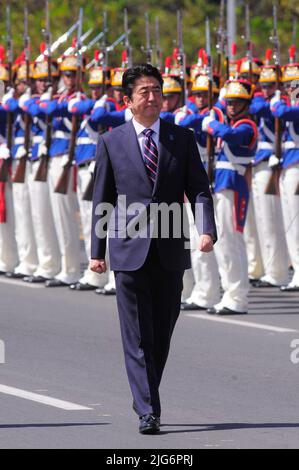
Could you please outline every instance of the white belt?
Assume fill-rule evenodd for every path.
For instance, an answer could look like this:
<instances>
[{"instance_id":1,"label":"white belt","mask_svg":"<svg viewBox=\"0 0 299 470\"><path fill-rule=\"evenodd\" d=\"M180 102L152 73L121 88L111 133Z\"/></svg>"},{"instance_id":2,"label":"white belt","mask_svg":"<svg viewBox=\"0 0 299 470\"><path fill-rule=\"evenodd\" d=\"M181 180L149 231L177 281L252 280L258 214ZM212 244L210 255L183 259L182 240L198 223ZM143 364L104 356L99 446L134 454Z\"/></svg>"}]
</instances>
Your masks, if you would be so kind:
<instances>
[{"instance_id":1,"label":"white belt","mask_svg":"<svg viewBox=\"0 0 299 470\"><path fill-rule=\"evenodd\" d=\"M284 150L293 149L299 149L299 145L292 141L286 141L288 142L284 142L283 147Z\"/></svg>"},{"instance_id":2,"label":"white belt","mask_svg":"<svg viewBox=\"0 0 299 470\"><path fill-rule=\"evenodd\" d=\"M58 130L54 132L53 137L59 139L69 140L71 136L71 134L69 133L64 132L59 130Z\"/></svg>"},{"instance_id":3,"label":"white belt","mask_svg":"<svg viewBox=\"0 0 299 470\"><path fill-rule=\"evenodd\" d=\"M77 140L77 145L86 145L90 144L93 145L97 145L97 140L94 140L89 137L79 137Z\"/></svg>"},{"instance_id":4,"label":"white belt","mask_svg":"<svg viewBox=\"0 0 299 470\"><path fill-rule=\"evenodd\" d=\"M14 144L17 145L24 144L25 140L25 138L23 137L16 137L14 140Z\"/></svg>"},{"instance_id":5,"label":"white belt","mask_svg":"<svg viewBox=\"0 0 299 470\"><path fill-rule=\"evenodd\" d=\"M240 175L244 176L246 171L246 168L241 165L235 164L233 164L229 162L222 161L218 161L216 164L216 169L224 169L228 170L237 171Z\"/></svg>"},{"instance_id":6,"label":"white belt","mask_svg":"<svg viewBox=\"0 0 299 470\"><path fill-rule=\"evenodd\" d=\"M258 142L258 146L257 150L271 150L271 152L274 148L274 144L270 142Z\"/></svg>"},{"instance_id":7,"label":"white belt","mask_svg":"<svg viewBox=\"0 0 299 470\"><path fill-rule=\"evenodd\" d=\"M34 136L33 139L33 144L40 144L43 140L43 136Z\"/></svg>"}]
</instances>

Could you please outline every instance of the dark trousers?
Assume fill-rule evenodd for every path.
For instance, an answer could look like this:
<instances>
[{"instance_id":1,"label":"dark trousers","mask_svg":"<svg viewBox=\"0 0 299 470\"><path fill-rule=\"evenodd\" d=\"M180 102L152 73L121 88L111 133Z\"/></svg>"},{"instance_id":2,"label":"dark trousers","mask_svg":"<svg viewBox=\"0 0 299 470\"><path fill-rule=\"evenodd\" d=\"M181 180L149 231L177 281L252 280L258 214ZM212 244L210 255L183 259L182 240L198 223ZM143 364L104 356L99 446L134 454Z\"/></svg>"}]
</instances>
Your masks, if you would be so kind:
<instances>
[{"instance_id":1,"label":"dark trousers","mask_svg":"<svg viewBox=\"0 0 299 470\"><path fill-rule=\"evenodd\" d=\"M123 346L127 373L136 409L139 416L152 413L160 416L161 410L159 394L159 387L169 351L171 337L180 312L181 293L183 286L183 277L184 271L167 271L161 265L155 240L153 240L146 260L143 266L135 271L115 271L117 300Z\"/></svg>"}]
</instances>

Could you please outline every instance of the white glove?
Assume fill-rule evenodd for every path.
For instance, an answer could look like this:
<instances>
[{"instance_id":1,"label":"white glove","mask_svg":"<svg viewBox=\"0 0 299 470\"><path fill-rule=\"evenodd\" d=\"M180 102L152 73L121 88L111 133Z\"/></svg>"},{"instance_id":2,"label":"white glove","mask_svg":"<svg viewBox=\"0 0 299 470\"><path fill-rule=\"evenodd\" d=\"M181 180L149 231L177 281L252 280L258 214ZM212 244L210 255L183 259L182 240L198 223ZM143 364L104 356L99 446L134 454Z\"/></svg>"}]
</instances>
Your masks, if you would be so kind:
<instances>
[{"instance_id":1,"label":"white glove","mask_svg":"<svg viewBox=\"0 0 299 470\"><path fill-rule=\"evenodd\" d=\"M222 87L219 94L219 101L220 101L224 99L225 99L226 94L226 90L227 91L225 87Z\"/></svg>"},{"instance_id":2,"label":"white glove","mask_svg":"<svg viewBox=\"0 0 299 470\"><path fill-rule=\"evenodd\" d=\"M6 144L1 144L0 147L0 159L4 159L5 160L9 158L10 158L10 152Z\"/></svg>"},{"instance_id":3,"label":"white glove","mask_svg":"<svg viewBox=\"0 0 299 470\"><path fill-rule=\"evenodd\" d=\"M271 155L269 158L268 163L268 167L271 168L276 166L279 165L280 161L279 160L275 155Z\"/></svg>"},{"instance_id":4,"label":"white glove","mask_svg":"<svg viewBox=\"0 0 299 470\"><path fill-rule=\"evenodd\" d=\"M25 104L26 102L30 100L31 96L31 91L28 87L24 94L20 97L18 103L20 108L24 110Z\"/></svg>"},{"instance_id":5,"label":"white glove","mask_svg":"<svg viewBox=\"0 0 299 470\"><path fill-rule=\"evenodd\" d=\"M73 107L82 100L82 94L81 92L77 92L75 97L70 100L68 104L68 110L71 114L73 111Z\"/></svg>"},{"instance_id":6,"label":"white glove","mask_svg":"<svg viewBox=\"0 0 299 470\"><path fill-rule=\"evenodd\" d=\"M93 174L95 170L96 163L97 162L93 161L89 164L88 169L89 173Z\"/></svg>"},{"instance_id":7,"label":"white glove","mask_svg":"<svg viewBox=\"0 0 299 470\"><path fill-rule=\"evenodd\" d=\"M207 132L210 123L215 120L215 111L213 110L211 110L208 116L205 117L202 122L202 130L203 132Z\"/></svg>"},{"instance_id":8,"label":"white glove","mask_svg":"<svg viewBox=\"0 0 299 470\"><path fill-rule=\"evenodd\" d=\"M39 158L44 155L47 155L48 151L47 146L46 147L45 142L41 142L40 146L39 144L38 153L38 158Z\"/></svg>"},{"instance_id":9,"label":"white glove","mask_svg":"<svg viewBox=\"0 0 299 470\"><path fill-rule=\"evenodd\" d=\"M16 158L19 159L23 158L25 157L27 153L24 147L25 146L20 146L17 151L16 154Z\"/></svg>"},{"instance_id":10,"label":"white glove","mask_svg":"<svg viewBox=\"0 0 299 470\"><path fill-rule=\"evenodd\" d=\"M272 99L270 101L270 108L276 107L275 106L279 101L280 103L281 97L281 92L280 90L276 90L274 95Z\"/></svg>"},{"instance_id":11,"label":"white glove","mask_svg":"<svg viewBox=\"0 0 299 470\"><path fill-rule=\"evenodd\" d=\"M177 112L175 114L175 124L179 125L178 124L187 116L187 111L186 106L183 107L177 110Z\"/></svg>"},{"instance_id":12,"label":"white glove","mask_svg":"<svg viewBox=\"0 0 299 470\"><path fill-rule=\"evenodd\" d=\"M105 107L106 102L108 97L107 96L106 94L104 95L98 100L96 102L93 109L97 109L99 107Z\"/></svg>"},{"instance_id":13,"label":"white glove","mask_svg":"<svg viewBox=\"0 0 299 470\"><path fill-rule=\"evenodd\" d=\"M49 87L47 91L41 95L40 100L41 101L50 101L52 98L52 87Z\"/></svg>"},{"instance_id":14,"label":"white glove","mask_svg":"<svg viewBox=\"0 0 299 470\"><path fill-rule=\"evenodd\" d=\"M14 97L15 92L14 88L10 88L8 92L4 95L3 94L2 101L2 105L5 106L7 104L8 100L9 100Z\"/></svg>"}]
</instances>

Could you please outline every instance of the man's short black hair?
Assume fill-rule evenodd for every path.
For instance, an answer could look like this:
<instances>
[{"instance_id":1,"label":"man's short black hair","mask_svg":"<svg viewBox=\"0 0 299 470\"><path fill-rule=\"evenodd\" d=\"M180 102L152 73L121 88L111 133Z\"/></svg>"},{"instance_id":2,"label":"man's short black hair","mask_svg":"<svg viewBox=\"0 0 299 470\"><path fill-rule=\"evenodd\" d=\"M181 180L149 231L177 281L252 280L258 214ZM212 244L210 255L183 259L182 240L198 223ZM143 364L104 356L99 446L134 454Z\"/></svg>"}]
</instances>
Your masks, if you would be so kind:
<instances>
[{"instance_id":1,"label":"man's short black hair","mask_svg":"<svg viewBox=\"0 0 299 470\"><path fill-rule=\"evenodd\" d=\"M140 64L128 69L123 75L122 82L122 86L124 90L124 94L130 98L132 97L133 88L137 79L144 77L154 77L158 81L162 89L163 85L163 79L161 74L159 70L155 67L150 64Z\"/></svg>"}]
</instances>

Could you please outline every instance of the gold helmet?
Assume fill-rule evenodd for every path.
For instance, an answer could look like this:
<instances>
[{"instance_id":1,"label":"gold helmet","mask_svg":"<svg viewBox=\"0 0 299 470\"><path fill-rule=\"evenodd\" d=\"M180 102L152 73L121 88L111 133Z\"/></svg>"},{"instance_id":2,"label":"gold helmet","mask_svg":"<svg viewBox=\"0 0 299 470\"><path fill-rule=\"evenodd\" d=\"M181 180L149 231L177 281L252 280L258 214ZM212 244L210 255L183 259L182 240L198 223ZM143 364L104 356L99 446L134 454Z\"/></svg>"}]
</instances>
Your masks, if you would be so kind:
<instances>
[{"instance_id":1,"label":"gold helmet","mask_svg":"<svg viewBox=\"0 0 299 470\"><path fill-rule=\"evenodd\" d=\"M299 63L292 63L285 65L282 69L282 82L290 82L294 80L299 80Z\"/></svg>"},{"instance_id":2,"label":"gold helmet","mask_svg":"<svg viewBox=\"0 0 299 470\"><path fill-rule=\"evenodd\" d=\"M260 59L256 58L252 58L251 65L251 70L252 74L254 74L260 76L261 70L263 63ZM241 61L240 74L242 75L246 74L246 75L250 73L250 62L248 58L242 58Z\"/></svg>"},{"instance_id":3,"label":"gold helmet","mask_svg":"<svg viewBox=\"0 0 299 470\"><path fill-rule=\"evenodd\" d=\"M192 89L192 93L195 93L199 91L208 91L209 89L209 78L206 72L201 72L203 73L198 74L193 82ZM220 89L220 78L217 74L213 74L213 82L212 89L213 93L219 93Z\"/></svg>"},{"instance_id":4,"label":"gold helmet","mask_svg":"<svg viewBox=\"0 0 299 470\"><path fill-rule=\"evenodd\" d=\"M123 74L125 73L126 69L127 68L120 67L119 68L115 68L111 70L111 84L113 87L122 88L122 82Z\"/></svg>"},{"instance_id":5,"label":"gold helmet","mask_svg":"<svg viewBox=\"0 0 299 470\"><path fill-rule=\"evenodd\" d=\"M182 93L182 85L181 85L179 77L175 75L169 74L163 74L163 94L164 96L169 94L178 93Z\"/></svg>"},{"instance_id":6,"label":"gold helmet","mask_svg":"<svg viewBox=\"0 0 299 470\"><path fill-rule=\"evenodd\" d=\"M259 80L260 85L261 84L272 84L276 83L277 78L276 75L276 66L274 65L266 65L261 68L261 72Z\"/></svg>"},{"instance_id":7,"label":"gold helmet","mask_svg":"<svg viewBox=\"0 0 299 470\"><path fill-rule=\"evenodd\" d=\"M5 64L5 55L6 57L5 48L2 46L0 46L0 81L8 81L9 79L9 74Z\"/></svg>"},{"instance_id":8,"label":"gold helmet","mask_svg":"<svg viewBox=\"0 0 299 470\"><path fill-rule=\"evenodd\" d=\"M254 85L253 85L248 81L244 79L233 79L226 82L225 86L226 90L225 99L227 101L236 99L251 100L254 90Z\"/></svg>"}]
</instances>

